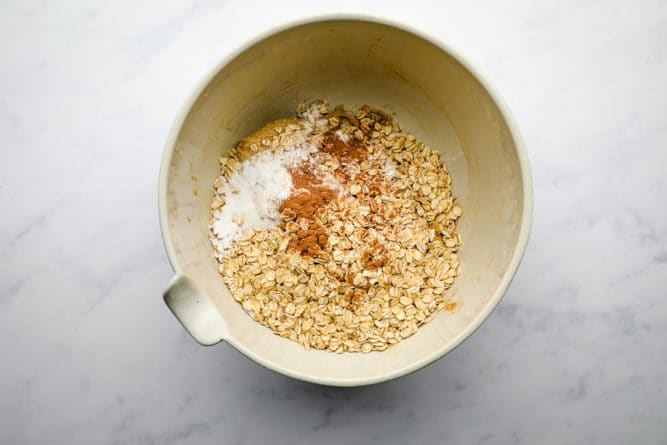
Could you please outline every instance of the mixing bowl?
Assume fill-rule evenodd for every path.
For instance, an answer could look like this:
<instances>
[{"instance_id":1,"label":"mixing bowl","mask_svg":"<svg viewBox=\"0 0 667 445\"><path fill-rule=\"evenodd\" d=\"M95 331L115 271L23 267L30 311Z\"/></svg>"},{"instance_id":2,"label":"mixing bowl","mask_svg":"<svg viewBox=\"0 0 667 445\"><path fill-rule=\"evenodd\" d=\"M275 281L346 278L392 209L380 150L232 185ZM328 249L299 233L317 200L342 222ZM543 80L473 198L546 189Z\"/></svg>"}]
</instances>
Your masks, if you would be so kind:
<instances>
[{"instance_id":1,"label":"mixing bowl","mask_svg":"<svg viewBox=\"0 0 667 445\"><path fill-rule=\"evenodd\" d=\"M313 19L284 26L258 38L221 62L197 87L177 117L168 139L160 171L159 194L160 221L165 247L175 275L164 296L167 305L194 339L205 346L225 341L257 363L287 376L321 384L347 386L377 383L417 370L452 350L479 327L502 298L518 266L528 240L532 207L532 193L529 166L521 139L506 107L472 67L447 46L402 25L365 17L336 16ZM241 138L271 120L293 115L297 103L318 97L350 108L366 104L391 112L402 126L441 153L449 168L454 188L465 214L458 224L463 246L459 252L461 273L448 295L463 304L454 312L441 311L415 334L382 352L337 354L310 349L280 337L250 318L223 284L208 239L209 207L213 192L212 182L218 172L218 158Z\"/></svg>"}]
</instances>

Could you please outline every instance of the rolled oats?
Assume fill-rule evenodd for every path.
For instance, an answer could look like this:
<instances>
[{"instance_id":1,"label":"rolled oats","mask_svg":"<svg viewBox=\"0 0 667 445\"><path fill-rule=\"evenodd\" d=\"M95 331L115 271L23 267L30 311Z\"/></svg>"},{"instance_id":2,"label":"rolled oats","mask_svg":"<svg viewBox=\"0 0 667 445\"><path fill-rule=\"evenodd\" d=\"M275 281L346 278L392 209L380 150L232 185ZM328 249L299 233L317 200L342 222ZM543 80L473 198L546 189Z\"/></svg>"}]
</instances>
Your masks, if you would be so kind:
<instances>
[{"instance_id":1,"label":"rolled oats","mask_svg":"<svg viewBox=\"0 0 667 445\"><path fill-rule=\"evenodd\" d=\"M459 304L447 299L446 292L460 273L457 251L462 243L455 227L462 213L453 193L449 174L438 153L407 133L385 113L365 106L354 114L339 107L330 112L325 100L297 107L298 121L280 120L280 125L262 134L262 140L242 143L230 152L230 158L220 158L220 176L213 182L216 189L245 160L262 150L279 150L297 132L310 127L313 144L325 144L332 134L343 144L317 153L319 175L336 179L341 185L337 198L318 211L312 220L283 214L283 222L276 227L249 229L219 258L221 276L233 296L253 318L279 335L297 342L308 348L322 349L337 353L381 351L416 332L419 326L430 321L437 310L454 310ZM290 251L290 241L315 228L324 228L328 237L325 248L313 255ZM212 211L226 204L216 196L211 203ZM388 164L396 174L385 175ZM363 151L347 150L352 144Z\"/></svg>"}]
</instances>

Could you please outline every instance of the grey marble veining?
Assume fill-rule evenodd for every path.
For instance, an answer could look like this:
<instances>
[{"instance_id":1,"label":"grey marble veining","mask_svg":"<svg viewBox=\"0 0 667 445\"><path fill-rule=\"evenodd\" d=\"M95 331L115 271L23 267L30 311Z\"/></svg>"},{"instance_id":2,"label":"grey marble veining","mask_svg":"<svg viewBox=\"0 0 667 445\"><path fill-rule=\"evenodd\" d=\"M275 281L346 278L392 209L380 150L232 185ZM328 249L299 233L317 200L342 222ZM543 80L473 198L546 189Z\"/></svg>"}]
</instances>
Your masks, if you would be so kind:
<instances>
[{"instance_id":1,"label":"grey marble veining","mask_svg":"<svg viewBox=\"0 0 667 445\"><path fill-rule=\"evenodd\" d=\"M336 389L297 382L265 370L226 345L202 349L189 338L162 303L160 294L172 274L160 241L156 204L157 173L162 149L173 116L194 83L221 57L257 32L288 19L322 12L377 12L373 2L340 0L334 3L260 2L46 2L9 0L0 4L0 271L0 444L154 443L159 444L496 443L667 443L667 232L667 3L659 1L441 2L383 2L382 15L411 24L450 43L481 69L510 105L526 141L534 173L535 217L531 240L519 273L498 309L476 334L448 356L413 375L373 387Z\"/></svg>"}]
</instances>

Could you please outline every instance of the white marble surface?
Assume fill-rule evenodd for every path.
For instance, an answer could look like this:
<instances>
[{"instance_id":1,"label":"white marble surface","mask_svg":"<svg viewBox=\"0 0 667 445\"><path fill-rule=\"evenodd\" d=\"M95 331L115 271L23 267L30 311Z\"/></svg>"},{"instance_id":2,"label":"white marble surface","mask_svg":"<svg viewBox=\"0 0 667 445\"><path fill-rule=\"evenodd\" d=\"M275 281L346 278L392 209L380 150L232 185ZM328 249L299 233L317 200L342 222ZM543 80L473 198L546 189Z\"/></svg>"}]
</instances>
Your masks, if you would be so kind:
<instances>
[{"instance_id":1,"label":"white marble surface","mask_svg":"<svg viewBox=\"0 0 667 445\"><path fill-rule=\"evenodd\" d=\"M160 241L156 204L157 168L171 119L192 85L222 56L258 31L290 18L329 11L376 12L372 2L340 0L325 3L176 1L58 2L10 0L0 3L0 271L0 444L219 443L225 444L546 443L667 443L667 208L667 3L658 1L444 2L384 1L382 14L412 24L454 45L484 72L512 107L529 149L535 184L535 221L525 260L500 307L474 336L451 354L426 369L391 383L356 389L334 389L297 382L265 370L224 344L208 349L195 345L164 306L160 294L172 274Z\"/></svg>"}]
</instances>

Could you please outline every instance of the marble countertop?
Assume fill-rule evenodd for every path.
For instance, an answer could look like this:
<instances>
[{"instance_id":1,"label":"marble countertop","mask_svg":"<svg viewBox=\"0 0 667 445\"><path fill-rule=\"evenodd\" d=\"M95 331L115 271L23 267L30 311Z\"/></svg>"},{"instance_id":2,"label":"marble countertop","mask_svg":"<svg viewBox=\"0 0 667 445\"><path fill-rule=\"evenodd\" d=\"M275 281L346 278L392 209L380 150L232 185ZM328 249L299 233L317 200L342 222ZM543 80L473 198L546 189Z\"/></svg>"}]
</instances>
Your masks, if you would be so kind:
<instances>
[{"instance_id":1,"label":"marble countertop","mask_svg":"<svg viewBox=\"0 0 667 445\"><path fill-rule=\"evenodd\" d=\"M225 344L203 349L192 341L163 304L161 294L172 273L161 243L156 204L159 160L171 121L190 88L221 57L259 31L291 18L326 12L378 12L373 2L341 0L325 3L212 1L118 2L46 2L10 0L0 4L0 253L0 444L178 444L221 443L225 444L546 443L664 443L667 438L667 191L667 3L658 1L522 1L383 2L381 14L411 24L452 44L484 72L510 106L523 133L533 168L535 191L534 229L524 260L501 305L476 334L445 358L410 376L371 387L342 390L303 383L266 371Z\"/></svg>"}]
</instances>

